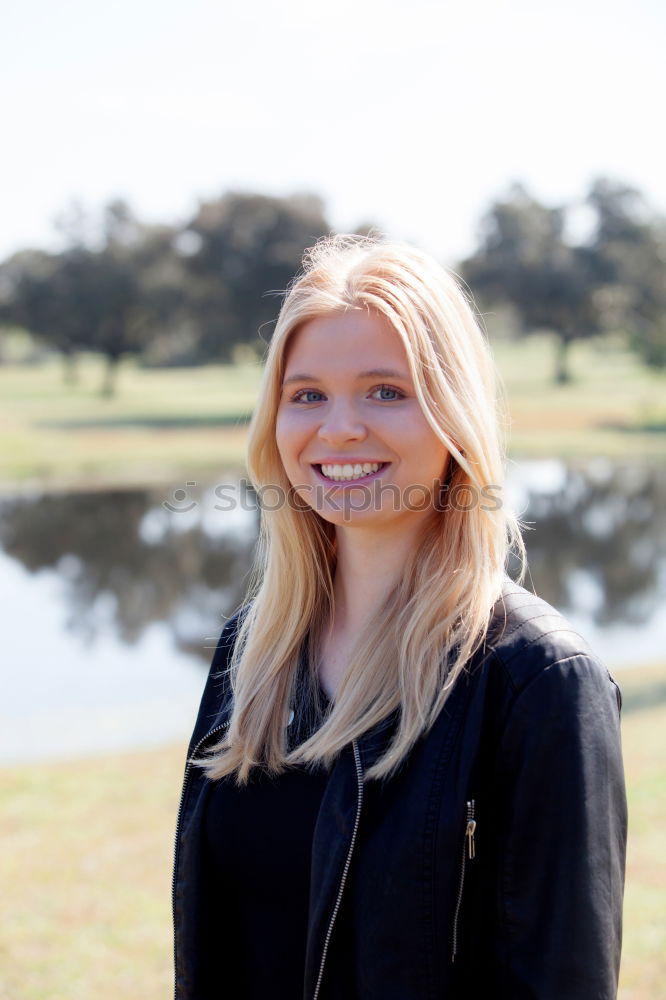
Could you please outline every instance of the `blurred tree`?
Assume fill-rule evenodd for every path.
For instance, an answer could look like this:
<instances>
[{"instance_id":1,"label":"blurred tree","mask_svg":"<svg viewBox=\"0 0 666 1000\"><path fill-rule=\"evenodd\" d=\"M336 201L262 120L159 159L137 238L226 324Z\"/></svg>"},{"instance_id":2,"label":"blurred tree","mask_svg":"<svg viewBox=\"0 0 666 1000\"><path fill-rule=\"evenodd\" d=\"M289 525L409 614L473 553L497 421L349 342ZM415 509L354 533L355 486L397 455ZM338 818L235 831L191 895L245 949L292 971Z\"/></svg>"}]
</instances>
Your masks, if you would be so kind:
<instances>
[{"instance_id":1,"label":"blurred tree","mask_svg":"<svg viewBox=\"0 0 666 1000\"><path fill-rule=\"evenodd\" d=\"M666 225L650 208L639 191L622 183L600 177L592 184L586 200L595 215L595 227L588 246L594 271L594 279L599 288L599 298L604 326L609 329L626 330L631 345L649 366L666 367Z\"/></svg>"},{"instance_id":2,"label":"blurred tree","mask_svg":"<svg viewBox=\"0 0 666 1000\"><path fill-rule=\"evenodd\" d=\"M201 350L207 359L229 360L234 346L246 343L261 353L269 336L264 328L274 320L279 309L279 298L301 263L303 251L330 230L321 199L313 195L295 195L283 198L249 193L228 192L217 200L200 204L197 214L184 228L178 243L191 281L189 285L190 307L200 333Z\"/></svg>"},{"instance_id":3,"label":"blurred tree","mask_svg":"<svg viewBox=\"0 0 666 1000\"><path fill-rule=\"evenodd\" d=\"M80 350L99 351L107 360L101 391L107 397L113 394L118 363L123 356L141 351L160 329L178 321L185 311L185 295L182 264L173 247L176 230L167 226L147 226L139 222L124 201L113 201L105 208L101 221L92 220L77 209L61 219L60 228L68 243L59 254L48 254L41 251L25 251L15 255L0 267L0 320L22 326L60 352L64 357L69 381L73 380L75 353Z\"/></svg>"},{"instance_id":4,"label":"blurred tree","mask_svg":"<svg viewBox=\"0 0 666 1000\"><path fill-rule=\"evenodd\" d=\"M68 270L60 256L40 250L23 250L13 255L0 266L0 321L5 324L22 327L59 352L64 360L66 382L73 384L76 380L75 353L85 346L86 338L82 329L81 314L73 308L67 294Z\"/></svg>"},{"instance_id":5,"label":"blurred tree","mask_svg":"<svg viewBox=\"0 0 666 1000\"><path fill-rule=\"evenodd\" d=\"M201 203L195 216L183 227L143 224L122 199L110 202L100 216L92 216L75 202L57 220L65 248L57 255L25 250L0 266L0 323L20 325L63 354L70 380L73 376L75 353L81 350L98 351L108 360L101 392L113 394L118 363L123 356L139 353L145 365L189 364L233 360L243 348L249 354L263 353L283 292L300 266L304 249L331 231L320 197L304 194L284 198L232 191L214 201ZM370 224L359 227L359 233L377 231Z\"/></svg>"},{"instance_id":6,"label":"blurred tree","mask_svg":"<svg viewBox=\"0 0 666 1000\"><path fill-rule=\"evenodd\" d=\"M495 202L482 221L480 245L475 254L462 263L461 270L472 290L485 303L507 302L515 308L523 332L529 333L541 328L552 331L557 338L556 379L562 383L570 379L567 360L568 348L574 339L592 335L600 331L600 316L595 297L591 252L586 246L570 246L564 238L565 210L561 208L547 208L529 195L522 185L514 185L505 199Z\"/></svg>"},{"instance_id":7,"label":"blurred tree","mask_svg":"<svg viewBox=\"0 0 666 1000\"><path fill-rule=\"evenodd\" d=\"M140 222L123 201L114 201L107 206L104 213L102 248L95 254L91 288L96 318L93 328L92 346L107 358L107 367L101 392L107 396L113 393L117 366L122 356L139 353L182 321L187 310L185 280L182 263L173 246L178 230L169 226L148 226Z\"/></svg>"}]
</instances>

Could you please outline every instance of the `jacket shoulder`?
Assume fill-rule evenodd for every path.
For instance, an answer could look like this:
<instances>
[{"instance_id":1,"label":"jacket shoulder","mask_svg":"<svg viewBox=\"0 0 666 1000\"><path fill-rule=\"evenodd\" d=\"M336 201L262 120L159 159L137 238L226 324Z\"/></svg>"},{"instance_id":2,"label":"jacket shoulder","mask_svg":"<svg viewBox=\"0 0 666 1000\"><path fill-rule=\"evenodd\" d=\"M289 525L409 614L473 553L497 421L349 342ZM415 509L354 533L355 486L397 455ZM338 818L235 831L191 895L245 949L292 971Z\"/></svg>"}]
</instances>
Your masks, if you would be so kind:
<instances>
[{"instance_id":1,"label":"jacket shoulder","mask_svg":"<svg viewBox=\"0 0 666 1000\"><path fill-rule=\"evenodd\" d=\"M607 668L603 665L585 640L560 612L545 601L514 582L507 580L500 596L493 609L484 645L485 655L492 655L501 665L515 692L519 693L546 670L568 661L577 661L583 668L611 679Z\"/></svg>"},{"instance_id":2,"label":"jacket shoulder","mask_svg":"<svg viewBox=\"0 0 666 1000\"><path fill-rule=\"evenodd\" d=\"M194 745L221 720L228 707L231 693L231 688L228 667L238 634L239 628L250 606L246 604L231 616L223 627L214 652L200 704L198 715L189 746Z\"/></svg>"}]
</instances>

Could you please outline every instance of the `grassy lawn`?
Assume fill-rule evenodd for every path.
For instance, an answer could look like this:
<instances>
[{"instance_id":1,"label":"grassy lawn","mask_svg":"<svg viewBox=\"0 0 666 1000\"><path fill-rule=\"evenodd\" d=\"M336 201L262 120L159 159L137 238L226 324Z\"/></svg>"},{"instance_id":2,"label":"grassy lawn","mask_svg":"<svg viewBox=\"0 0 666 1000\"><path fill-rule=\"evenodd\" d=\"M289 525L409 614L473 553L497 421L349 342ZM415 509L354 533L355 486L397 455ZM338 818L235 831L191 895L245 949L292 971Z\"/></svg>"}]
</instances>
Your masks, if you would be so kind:
<instances>
[{"instance_id":1,"label":"grassy lawn","mask_svg":"<svg viewBox=\"0 0 666 1000\"><path fill-rule=\"evenodd\" d=\"M173 829L184 751L172 749L48 765L13 768L0 773L1 833L0 873L3 890L0 942L0 1000L116 1000L122 996L138 1000L160 1000L171 995L170 874Z\"/></svg>"},{"instance_id":2,"label":"grassy lawn","mask_svg":"<svg viewBox=\"0 0 666 1000\"><path fill-rule=\"evenodd\" d=\"M171 994L170 880L173 830L184 754L183 747L40 766L14 767L0 771L0 876L4 894L0 920L0 1000L116 1000L120 996L149 1000L161 1000ZM664 844L666 825L666 765L662 751L666 719L666 665L616 672L625 693L623 732L631 820L625 917L625 939L620 1000L655 1000L666 995L666 866Z\"/></svg>"},{"instance_id":3,"label":"grassy lawn","mask_svg":"<svg viewBox=\"0 0 666 1000\"><path fill-rule=\"evenodd\" d=\"M666 997L666 760L663 752L666 727L666 663L651 667L614 672L623 691L623 743L629 807L629 830L623 959L619 1000L659 1000Z\"/></svg>"},{"instance_id":4,"label":"grassy lawn","mask_svg":"<svg viewBox=\"0 0 666 1000\"><path fill-rule=\"evenodd\" d=\"M130 362L120 366L117 394L107 400L98 395L102 369L99 359L89 355L81 360L78 387L65 386L60 365L55 360L36 367L0 366L0 484L37 479L42 486L93 483L105 484L160 481L174 477L214 476L220 469L243 465L246 420L253 406L260 374L258 366L208 366L200 368L142 370Z\"/></svg>"},{"instance_id":5,"label":"grassy lawn","mask_svg":"<svg viewBox=\"0 0 666 1000\"><path fill-rule=\"evenodd\" d=\"M493 348L505 388L510 416L510 451L515 458L546 456L568 458L602 455L612 457L666 455L666 373L660 373L639 364L634 355L610 340L575 344L571 351L570 362L572 382L563 386L552 383L553 345L547 337L535 337L519 341L495 341Z\"/></svg>"},{"instance_id":6,"label":"grassy lawn","mask_svg":"<svg viewBox=\"0 0 666 1000\"><path fill-rule=\"evenodd\" d=\"M29 481L45 486L155 482L176 479L211 479L223 469L242 466L246 419L253 406L261 372L258 364L175 369L141 369L129 361L119 366L117 395L109 400L99 397L103 363L93 355L81 358L78 387L64 385L61 364L55 359L38 366L0 365L0 486ZM611 343L576 344L571 352L572 384L558 387L552 383L553 347L548 338L535 337L523 342L495 341L494 349L507 391L511 417L510 448L513 457L656 456L666 455L666 375L645 370L630 353Z\"/></svg>"}]
</instances>

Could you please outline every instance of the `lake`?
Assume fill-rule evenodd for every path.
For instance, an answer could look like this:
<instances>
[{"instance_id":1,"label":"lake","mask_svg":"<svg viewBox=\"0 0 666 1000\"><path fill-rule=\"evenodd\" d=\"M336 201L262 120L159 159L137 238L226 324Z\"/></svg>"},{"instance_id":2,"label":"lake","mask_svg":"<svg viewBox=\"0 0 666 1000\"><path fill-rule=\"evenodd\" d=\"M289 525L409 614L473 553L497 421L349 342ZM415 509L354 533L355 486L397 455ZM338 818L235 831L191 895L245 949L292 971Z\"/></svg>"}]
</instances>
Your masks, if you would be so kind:
<instances>
[{"instance_id":1,"label":"lake","mask_svg":"<svg viewBox=\"0 0 666 1000\"><path fill-rule=\"evenodd\" d=\"M215 484L184 482L157 487L51 493L28 492L0 497L0 591L3 632L3 696L0 711L0 760L9 763L154 746L188 737L209 662L224 620L241 601L252 556L258 521L255 496L245 485L223 477ZM661 465L597 460L568 466L556 460L510 463L506 495L525 523L530 573L525 584L565 613L609 666L663 659L666 630L666 470Z\"/></svg>"}]
</instances>

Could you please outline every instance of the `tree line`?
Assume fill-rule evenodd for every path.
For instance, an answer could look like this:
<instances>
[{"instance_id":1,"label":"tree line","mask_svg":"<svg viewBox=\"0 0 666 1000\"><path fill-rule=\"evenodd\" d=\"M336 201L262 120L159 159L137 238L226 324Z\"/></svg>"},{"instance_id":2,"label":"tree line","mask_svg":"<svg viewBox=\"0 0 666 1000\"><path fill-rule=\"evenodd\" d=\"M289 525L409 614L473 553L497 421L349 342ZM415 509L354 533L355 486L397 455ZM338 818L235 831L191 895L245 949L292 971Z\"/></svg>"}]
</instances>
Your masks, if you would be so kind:
<instances>
[{"instance_id":1,"label":"tree line","mask_svg":"<svg viewBox=\"0 0 666 1000\"><path fill-rule=\"evenodd\" d=\"M515 312L520 332L549 331L554 335L557 347L556 380L568 381L567 354L572 341L608 332L625 334L629 344L647 365L658 368L666 367L666 221L652 210L638 189L602 177L593 182L583 199L572 205L549 208L538 201L521 185L513 185L507 196L494 202L482 220L478 246L474 254L461 263L461 269L477 301L487 304L509 304ZM578 218L578 233L571 229Z\"/></svg>"},{"instance_id":2,"label":"tree line","mask_svg":"<svg viewBox=\"0 0 666 1000\"><path fill-rule=\"evenodd\" d=\"M18 251L0 264L0 323L4 328L19 327L62 356L68 381L76 381L76 356L83 351L99 352L107 361L102 393L112 394L118 361L124 356L137 355L145 366L193 365L262 355L270 336L283 291L297 269L304 249L332 230L322 200L315 195L274 196L229 191L217 199L201 203L193 216L182 225L146 224L122 200L111 201L96 218L74 209L59 220L63 246L57 253L34 248ZM648 366L666 367L666 227L635 188L605 179L597 179L579 204L555 207L543 205L518 184L493 203L481 221L476 251L456 266L482 310L509 304L522 334L544 329L552 333L558 346L556 378L568 379L567 351L574 340L610 331L621 331ZM572 230L572 221L583 218L584 229Z\"/></svg>"}]
</instances>

